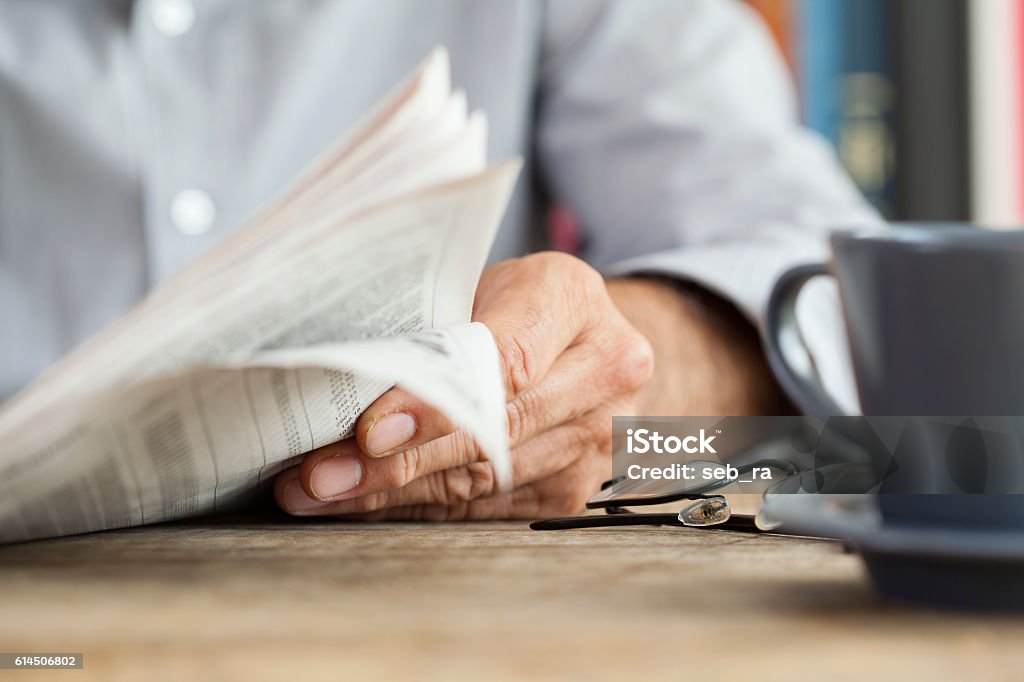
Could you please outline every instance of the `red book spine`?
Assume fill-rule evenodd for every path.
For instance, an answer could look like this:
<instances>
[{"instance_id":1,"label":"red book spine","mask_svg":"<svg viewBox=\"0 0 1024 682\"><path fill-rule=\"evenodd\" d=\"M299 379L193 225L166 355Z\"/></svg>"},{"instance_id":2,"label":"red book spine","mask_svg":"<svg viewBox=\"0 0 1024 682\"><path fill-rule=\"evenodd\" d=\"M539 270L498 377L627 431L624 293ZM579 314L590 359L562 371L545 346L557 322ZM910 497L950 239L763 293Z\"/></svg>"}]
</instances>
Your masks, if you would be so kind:
<instances>
[{"instance_id":1,"label":"red book spine","mask_svg":"<svg viewBox=\"0 0 1024 682\"><path fill-rule=\"evenodd\" d=\"M1024 0L1016 0L1015 5L1014 42L1014 77L1017 83L1017 119L1015 123L1018 132L1016 150L1018 161L1017 166L1019 170L1024 169ZM1024 225L1024 186L1019 186L1017 194L1017 223ZM1024 172L1020 172L1018 184L1024 181Z\"/></svg>"}]
</instances>

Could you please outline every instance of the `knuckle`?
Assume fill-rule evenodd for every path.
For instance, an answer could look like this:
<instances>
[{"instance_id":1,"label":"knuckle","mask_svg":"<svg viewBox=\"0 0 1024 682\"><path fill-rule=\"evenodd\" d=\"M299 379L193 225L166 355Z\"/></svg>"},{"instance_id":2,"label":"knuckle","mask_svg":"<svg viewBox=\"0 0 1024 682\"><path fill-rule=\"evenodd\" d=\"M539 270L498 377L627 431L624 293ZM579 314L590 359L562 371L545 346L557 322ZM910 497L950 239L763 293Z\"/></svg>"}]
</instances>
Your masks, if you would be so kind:
<instances>
[{"instance_id":1,"label":"knuckle","mask_svg":"<svg viewBox=\"0 0 1024 682\"><path fill-rule=\"evenodd\" d=\"M536 408L536 397L528 390L505 405L508 424L508 430L510 442L515 444L523 441L534 427L534 420L533 415Z\"/></svg>"},{"instance_id":2,"label":"knuckle","mask_svg":"<svg viewBox=\"0 0 1024 682\"><path fill-rule=\"evenodd\" d=\"M603 279L595 269L583 260L573 255L562 252L553 251L549 251L538 254L548 268L561 272L570 272L577 276L582 280L587 280L592 283L599 282L603 282Z\"/></svg>"},{"instance_id":3,"label":"knuckle","mask_svg":"<svg viewBox=\"0 0 1024 682\"><path fill-rule=\"evenodd\" d=\"M385 487L395 489L404 487L418 478L421 458L419 448L414 448L391 456L387 459L388 465L384 477L383 483Z\"/></svg>"},{"instance_id":4,"label":"knuckle","mask_svg":"<svg viewBox=\"0 0 1024 682\"><path fill-rule=\"evenodd\" d=\"M595 418L592 422L590 428L590 443L601 453L610 452L613 439L613 432L611 415L607 415L602 418Z\"/></svg>"},{"instance_id":5,"label":"knuckle","mask_svg":"<svg viewBox=\"0 0 1024 682\"><path fill-rule=\"evenodd\" d=\"M563 286L566 281L571 282L576 293L582 295L584 299L588 299L597 294L603 294L606 290L605 281L602 275L593 267L578 257L562 252L548 251L531 255L527 257L541 272L543 281L549 281Z\"/></svg>"},{"instance_id":6,"label":"knuckle","mask_svg":"<svg viewBox=\"0 0 1024 682\"><path fill-rule=\"evenodd\" d=\"M526 418L526 414L522 400L516 399L506 404L506 413L508 425L508 434L511 443L517 443L525 432Z\"/></svg>"},{"instance_id":7,"label":"knuckle","mask_svg":"<svg viewBox=\"0 0 1024 682\"><path fill-rule=\"evenodd\" d=\"M631 332L624 341L617 345L612 360L609 364L611 382L616 389L623 392L636 392L643 388L650 380L654 371L654 354L650 343L644 336L636 332Z\"/></svg>"},{"instance_id":8,"label":"knuckle","mask_svg":"<svg viewBox=\"0 0 1024 682\"><path fill-rule=\"evenodd\" d=\"M444 490L444 504L453 505L468 503L488 494L493 490L495 481L493 469L488 462L475 462L464 467L447 470L442 475Z\"/></svg>"},{"instance_id":9,"label":"knuckle","mask_svg":"<svg viewBox=\"0 0 1024 682\"><path fill-rule=\"evenodd\" d=\"M610 453L613 439L612 419L610 413L604 409L590 414L576 421L561 431L562 437L561 446L577 454L574 461L579 462L606 453Z\"/></svg>"},{"instance_id":10,"label":"knuckle","mask_svg":"<svg viewBox=\"0 0 1024 682\"><path fill-rule=\"evenodd\" d=\"M466 467L470 478L470 501L489 495L494 491L496 482L493 466L488 462L482 461L470 464Z\"/></svg>"},{"instance_id":11,"label":"knuckle","mask_svg":"<svg viewBox=\"0 0 1024 682\"><path fill-rule=\"evenodd\" d=\"M506 385L512 395L517 396L524 392L532 383L534 370L534 353L530 343L525 335L513 335L498 341L497 346L505 371Z\"/></svg>"},{"instance_id":12,"label":"knuckle","mask_svg":"<svg viewBox=\"0 0 1024 682\"><path fill-rule=\"evenodd\" d=\"M597 295L604 299L608 298L607 293L607 286L603 275L593 267L583 261L578 259L574 259L576 264L575 271L575 275L584 291L591 296Z\"/></svg>"},{"instance_id":13,"label":"knuckle","mask_svg":"<svg viewBox=\"0 0 1024 682\"><path fill-rule=\"evenodd\" d=\"M457 469L450 469L442 472L440 477L441 489L438 496L438 500L440 504L448 505L469 500L469 490L471 483L467 474L462 467Z\"/></svg>"},{"instance_id":14,"label":"knuckle","mask_svg":"<svg viewBox=\"0 0 1024 682\"><path fill-rule=\"evenodd\" d=\"M580 267L582 265L586 265L582 260L570 254L557 251L542 251L526 256L523 261L546 270L559 271L563 271Z\"/></svg>"},{"instance_id":15,"label":"knuckle","mask_svg":"<svg viewBox=\"0 0 1024 682\"><path fill-rule=\"evenodd\" d=\"M436 505L445 506L449 504L450 498L445 472L440 472L432 475L426 479L426 494L427 500Z\"/></svg>"},{"instance_id":16,"label":"knuckle","mask_svg":"<svg viewBox=\"0 0 1024 682\"><path fill-rule=\"evenodd\" d=\"M613 432L611 415L602 411L589 417L580 424L576 445L585 455L599 455L603 453L610 453L613 440Z\"/></svg>"}]
</instances>

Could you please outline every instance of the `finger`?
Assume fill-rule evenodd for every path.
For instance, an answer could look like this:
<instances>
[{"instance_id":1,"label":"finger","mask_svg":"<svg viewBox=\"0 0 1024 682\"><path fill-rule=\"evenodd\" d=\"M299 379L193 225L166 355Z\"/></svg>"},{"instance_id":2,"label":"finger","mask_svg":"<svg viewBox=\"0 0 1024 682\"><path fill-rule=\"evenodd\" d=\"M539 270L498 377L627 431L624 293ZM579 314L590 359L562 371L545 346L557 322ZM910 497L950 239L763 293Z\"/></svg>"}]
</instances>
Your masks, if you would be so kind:
<instances>
[{"instance_id":1,"label":"finger","mask_svg":"<svg viewBox=\"0 0 1024 682\"><path fill-rule=\"evenodd\" d=\"M607 306L597 305L600 300L594 292L604 292L604 284L600 275L577 259L561 254L536 254L530 258L530 268L520 268L513 260L487 270L481 280L474 305L473 320L485 324L493 334L504 367L507 400L511 401L545 376L558 357L586 330L593 326L596 317L605 312ZM572 269L572 276L566 276L566 269Z\"/></svg>"},{"instance_id":2,"label":"finger","mask_svg":"<svg viewBox=\"0 0 1024 682\"><path fill-rule=\"evenodd\" d=\"M436 472L417 480L402 488L377 491L330 501L312 500L305 494L300 482L286 483L278 502L287 513L303 516L318 516L368 512L388 507L416 504L456 502L461 499L472 499L493 492L496 488L493 470L488 462L476 462L471 464Z\"/></svg>"},{"instance_id":3,"label":"finger","mask_svg":"<svg viewBox=\"0 0 1024 682\"><path fill-rule=\"evenodd\" d=\"M361 451L371 457L382 457L413 448L452 433L457 426L446 416L401 388L393 388L377 399L358 419L355 429L356 441Z\"/></svg>"},{"instance_id":4,"label":"finger","mask_svg":"<svg viewBox=\"0 0 1024 682\"><path fill-rule=\"evenodd\" d=\"M404 487L421 477L472 463L482 459L474 441L463 431L455 431L389 456L370 458L351 439L308 453L301 466L299 481L307 502L297 490L286 496L285 510L296 508L308 509L313 501L335 501ZM513 445L517 445L564 422L574 421L603 400L608 391L607 382L594 380L593 362L582 347L573 347L561 358L546 380L508 406L509 422ZM527 481L548 471L535 472L520 465L516 480ZM416 400L403 391L394 390L387 395L395 400ZM560 460L548 457L546 461L553 465ZM529 453L537 447L536 442L524 451ZM434 424L446 423L442 418Z\"/></svg>"},{"instance_id":5,"label":"finger","mask_svg":"<svg viewBox=\"0 0 1024 682\"><path fill-rule=\"evenodd\" d=\"M600 366L603 362L603 356L593 348L581 345L575 345L566 350L557 360L547 376L536 385L524 392L506 405L509 435L511 446L516 447L535 437L560 425L572 422L583 417L618 393L622 382L609 380L607 368Z\"/></svg>"},{"instance_id":6,"label":"finger","mask_svg":"<svg viewBox=\"0 0 1024 682\"><path fill-rule=\"evenodd\" d=\"M530 258L528 268L509 262L488 269L482 277L474 307L474 319L485 324L493 335L504 368L507 400L511 401L545 377L558 357L579 337L611 303L594 293L606 291L600 275L577 259L557 254L541 254ZM366 455L377 456L392 454L438 438L454 430L454 425L443 415L400 389L393 389L377 400L358 420L356 430L357 441ZM567 277L567 269L572 269L572 276Z\"/></svg>"},{"instance_id":7,"label":"finger","mask_svg":"<svg viewBox=\"0 0 1024 682\"><path fill-rule=\"evenodd\" d=\"M578 418L595 407L618 389L617 383L607 381L597 364L601 357L593 348L577 345L569 348L556 361L550 372L535 386L522 393L507 405L510 445L514 447L534 436L562 423ZM382 395L357 422L355 430L359 449L368 456L385 458L405 452L446 436L455 431L456 425L442 413L400 388L395 388ZM439 468L447 468L472 461L478 457L473 457ZM317 497L318 489L311 484L306 490ZM330 495L318 495L322 498L333 497L341 492Z\"/></svg>"},{"instance_id":8,"label":"finger","mask_svg":"<svg viewBox=\"0 0 1024 682\"><path fill-rule=\"evenodd\" d=\"M315 515L319 509L325 508L326 504L310 497L303 489L300 477L300 466L296 465L278 474L274 482L274 498L280 508L287 513L295 515Z\"/></svg>"},{"instance_id":9,"label":"finger","mask_svg":"<svg viewBox=\"0 0 1024 682\"><path fill-rule=\"evenodd\" d=\"M553 426L585 413L596 405L615 388L613 383L598 380L602 374L596 364L601 357L594 347L577 345L564 350L567 336L546 347L539 362L526 360L526 355L537 355L524 349L520 340L508 339L503 342L507 350L502 354L506 366L530 367L527 371L539 379L522 380L530 386L511 391L512 399L508 406L511 442L513 446ZM400 388L394 388L376 400L358 420L355 429L356 439L362 452L372 457L383 457L416 447L452 433L456 428L456 424L441 412ZM562 356L549 360L557 351Z\"/></svg>"},{"instance_id":10,"label":"finger","mask_svg":"<svg viewBox=\"0 0 1024 682\"><path fill-rule=\"evenodd\" d=\"M433 522L508 519L532 519L573 515L583 510L588 499L598 492L602 478L605 474L604 469L594 460L579 460L554 476L504 494L451 505L429 504L411 505L385 508L364 513L345 514L344 518L355 521L426 521Z\"/></svg>"},{"instance_id":11,"label":"finger","mask_svg":"<svg viewBox=\"0 0 1024 682\"><path fill-rule=\"evenodd\" d=\"M370 512L385 508L419 505L454 506L494 495L496 489L494 473L489 462L477 461L460 467L450 468L427 475L401 488L341 499L327 505L318 506L313 513L320 515L333 515ZM602 411L575 422L557 427L525 443L513 452L513 475L518 487L555 476L581 459L599 459L607 464L606 468L610 471L610 458L599 456L610 450L610 429L608 415ZM601 427L607 427L607 437Z\"/></svg>"},{"instance_id":12,"label":"finger","mask_svg":"<svg viewBox=\"0 0 1024 682\"><path fill-rule=\"evenodd\" d=\"M456 468L478 461L481 457L475 442L467 432L460 430L422 446L387 457L369 458L350 440L309 453L300 465L279 475L275 488L279 505L288 513L304 513L322 509L328 502L370 495L406 486L421 478L444 470Z\"/></svg>"}]
</instances>

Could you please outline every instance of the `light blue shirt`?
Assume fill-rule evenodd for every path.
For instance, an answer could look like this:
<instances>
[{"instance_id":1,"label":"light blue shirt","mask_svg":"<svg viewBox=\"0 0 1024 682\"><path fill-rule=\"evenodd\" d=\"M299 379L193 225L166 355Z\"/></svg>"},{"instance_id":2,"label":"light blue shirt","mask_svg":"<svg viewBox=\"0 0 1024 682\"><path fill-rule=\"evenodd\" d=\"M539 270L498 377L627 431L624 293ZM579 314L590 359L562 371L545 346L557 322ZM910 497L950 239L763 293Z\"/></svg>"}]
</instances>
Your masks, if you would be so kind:
<instances>
[{"instance_id":1,"label":"light blue shirt","mask_svg":"<svg viewBox=\"0 0 1024 682\"><path fill-rule=\"evenodd\" d=\"M549 196L574 208L584 228L582 256L606 273L658 271L694 281L730 299L757 322L774 279L787 265L823 257L826 233L833 228L877 222L822 141L799 126L792 85L766 30L735 0L68 0L0 0L0 395L14 391L244 222L440 43L451 51L455 81L490 118L490 157L524 154L529 163L492 255L492 262L545 246L540 207ZM813 316L825 339L838 318L823 312ZM843 364L834 348L818 361L824 370Z\"/></svg>"}]
</instances>

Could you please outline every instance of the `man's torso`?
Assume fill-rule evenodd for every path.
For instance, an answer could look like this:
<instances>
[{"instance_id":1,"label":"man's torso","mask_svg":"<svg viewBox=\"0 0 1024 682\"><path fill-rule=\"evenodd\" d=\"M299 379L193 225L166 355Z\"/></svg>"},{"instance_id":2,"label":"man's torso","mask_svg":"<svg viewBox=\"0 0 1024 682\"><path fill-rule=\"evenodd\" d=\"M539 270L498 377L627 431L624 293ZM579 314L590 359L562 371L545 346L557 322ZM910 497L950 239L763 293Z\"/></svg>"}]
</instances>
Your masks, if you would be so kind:
<instances>
[{"instance_id":1,"label":"man's torso","mask_svg":"<svg viewBox=\"0 0 1024 682\"><path fill-rule=\"evenodd\" d=\"M452 54L455 84L468 90L470 105L489 113L491 158L529 153L543 17L542 4L528 0L448 0L426 3L419 0L145 0L133 1L0 0L0 397L15 390L239 226L329 146L437 44L447 44ZM524 178L491 258L518 255L536 245L529 179Z\"/></svg>"}]
</instances>

